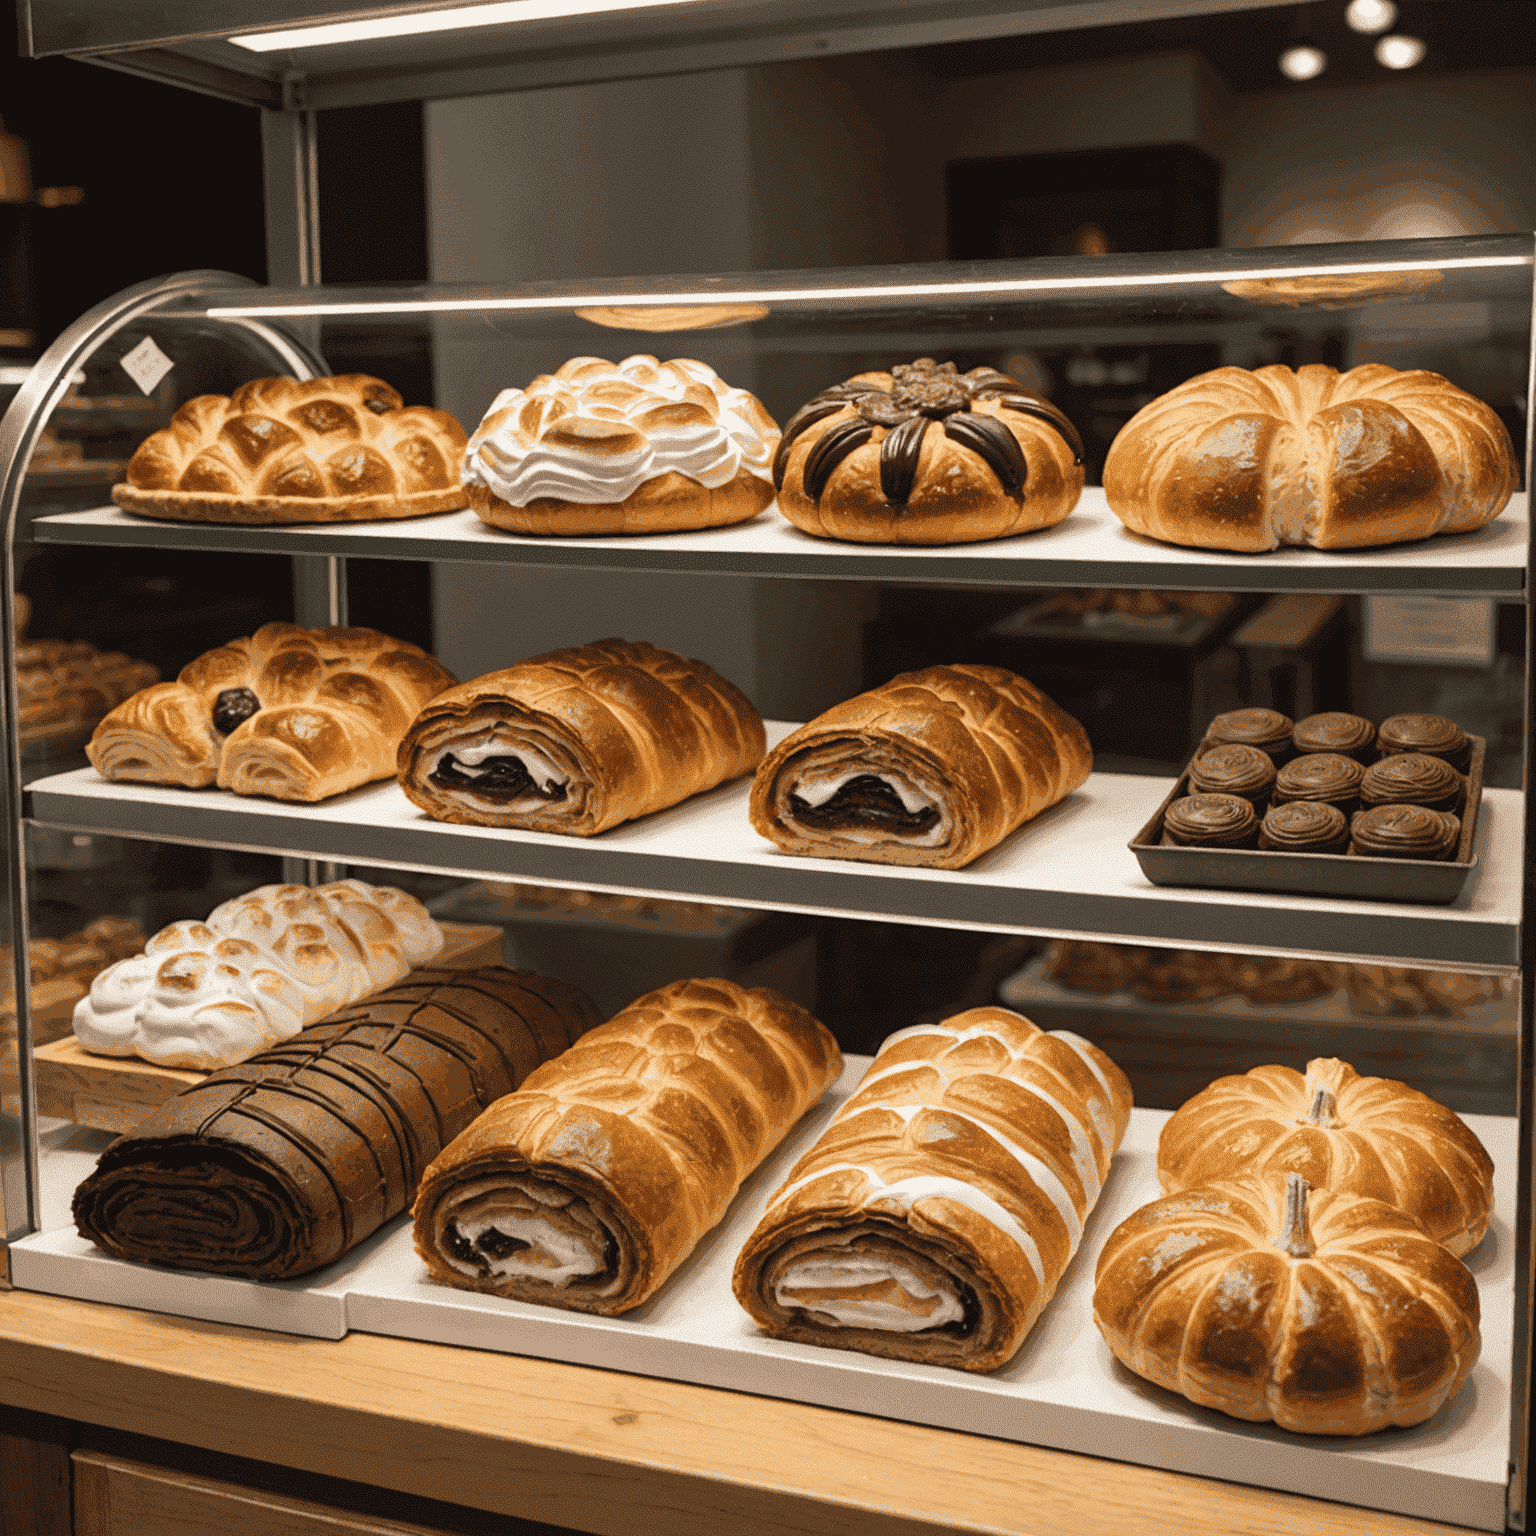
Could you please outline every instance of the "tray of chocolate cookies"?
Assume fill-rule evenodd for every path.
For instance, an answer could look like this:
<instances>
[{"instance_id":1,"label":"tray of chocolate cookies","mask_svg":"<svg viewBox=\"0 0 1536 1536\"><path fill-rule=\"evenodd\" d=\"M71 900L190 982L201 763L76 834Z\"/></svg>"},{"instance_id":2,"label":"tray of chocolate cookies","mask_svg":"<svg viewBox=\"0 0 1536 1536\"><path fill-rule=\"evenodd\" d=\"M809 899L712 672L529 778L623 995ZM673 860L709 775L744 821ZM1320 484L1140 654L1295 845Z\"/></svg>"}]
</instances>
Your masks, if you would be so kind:
<instances>
[{"instance_id":1,"label":"tray of chocolate cookies","mask_svg":"<svg viewBox=\"0 0 1536 1536\"><path fill-rule=\"evenodd\" d=\"M1217 715L1174 788L1128 846L1152 883L1445 904L1456 899L1477 860L1473 851L1481 794L1485 743L1442 716L1403 713L1375 725L1360 716L1330 711L1295 722L1275 710L1252 708Z\"/></svg>"}]
</instances>

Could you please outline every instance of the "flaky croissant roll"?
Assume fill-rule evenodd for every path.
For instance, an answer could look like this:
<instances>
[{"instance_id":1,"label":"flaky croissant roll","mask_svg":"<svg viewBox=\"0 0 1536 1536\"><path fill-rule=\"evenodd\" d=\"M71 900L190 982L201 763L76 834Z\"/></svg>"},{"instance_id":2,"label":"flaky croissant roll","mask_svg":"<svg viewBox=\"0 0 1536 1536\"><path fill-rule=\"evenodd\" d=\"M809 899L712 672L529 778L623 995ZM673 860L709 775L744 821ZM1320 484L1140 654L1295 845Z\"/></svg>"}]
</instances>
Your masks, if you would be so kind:
<instances>
[{"instance_id":1,"label":"flaky croissant roll","mask_svg":"<svg viewBox=\"0 0 1536 1536\"><path fill-rule=\"evenodd\" d=\"M788 1176L736 1261L732 1289L759 1327L774 1337L977 1371L993 1370L1011 1359L1052 1296L1074 1252L1129 1121L1132 1090L1120 1069L1091 1043L1063 1030L1047 1034L1018 1014L989 1006L895 1033L886 1040L856 1093Z\"/></svg>"},{"instance_id":2,"label":"flaky croissant roll","mask_svg":"<svg viewBox=\"0 0 1536 1536\"><path fill-rule=\"evenodd\" d=\"M999 667L956 664L903 674L830 710L785 738L759 766L749 808L755 830L790 853L940 868L960 868L1087 781L1093 760L1084 727L1026 680Z\"/></svg>"},{"instance_id":3,"label":"flaky croissant roll","mask_svg":"<svg viewBox=\"0 0 1536 1536\"><path fill-rule=\"evenodd\" d=\"M625 821L657 811L751 771L762 758L766 740L762 720L746 696L707 665L642 642L609 639L549 653L449 689L424 708L399 745L398 780L411 801L436 820L590 836Z\"/></svg>"},{"instance_id":4,"label":"flaky croissant roll","mask_svg":"<svg viewBox=\"0 0 1536 1536\"><path fill-rule=\"evenodd\" d=\"M842 1063L835 1039L812 1015L769 988L746 989L724 980L677 981L636 1001L498 1102L452 1142L428 1168L414 1207L416 1247L434 1280L515 1299L608 1315L629 1311L651 1296L722 1216L740 1185L839 1075Z\"/></svg>"}]
</instances>

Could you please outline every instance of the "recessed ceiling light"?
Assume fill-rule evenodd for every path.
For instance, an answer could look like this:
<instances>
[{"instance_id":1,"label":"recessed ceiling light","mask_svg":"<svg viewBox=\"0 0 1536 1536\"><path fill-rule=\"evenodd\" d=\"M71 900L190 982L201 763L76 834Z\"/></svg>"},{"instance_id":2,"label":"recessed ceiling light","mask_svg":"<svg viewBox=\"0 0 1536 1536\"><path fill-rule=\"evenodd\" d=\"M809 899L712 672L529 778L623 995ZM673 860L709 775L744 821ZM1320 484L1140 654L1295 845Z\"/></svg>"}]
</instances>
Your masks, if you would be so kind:
<instances>
[{"instance_id":1,"label":"recessed ceiling light","mask_svg":"<svg viewBox=\"0 0 1536 1536\"><path fill-rule=\"evenodd\" d=\"M229 41L252 51L262 52L413 35L470 28L607 13L665 4L688 3L688 0L502 0L492 3L400 14L350 22L340 22L229 37Z\"/></svg>"},{"instance_id":2,"label":"recessed ceiling light","mask_svg":"<svg viewBox=\"0 0 1536 1536\"><path fill-rule=\"evenodd\" d=\"M1345 11L1346 22L1351 29L1358 33L1373 34L1386 31L1397 18L1397 6L1390 0L1351 0Z\"/></svg>"},{"instance_id":3,"label":"recessed ceiling light","mask_svg":"<svg viewBox=\"0 0 1536 1536\"><path fill-rule=\"evenodd\" d=\"M1402 35L1388 35L1377 42L1374 52L1378 63L1390 69L1401 70L1413 67L1423 59L1426 51L1426 44L1419 38Z\"/></svg>"},{"instance_id":4,"label":"recessed ceiling light","mask_svg":"<svg viewBox=\"0 0 1536 1536\"><path fill-rule=\"evenodd\" d=\"M1314 78L1323 72L1327 64L1327 56L1322 50L1311 44L1299 44L1287 49L1279 58L1279 67L1282 73L1292 80L1303 81Z\"/></svg>"}]
</instances>

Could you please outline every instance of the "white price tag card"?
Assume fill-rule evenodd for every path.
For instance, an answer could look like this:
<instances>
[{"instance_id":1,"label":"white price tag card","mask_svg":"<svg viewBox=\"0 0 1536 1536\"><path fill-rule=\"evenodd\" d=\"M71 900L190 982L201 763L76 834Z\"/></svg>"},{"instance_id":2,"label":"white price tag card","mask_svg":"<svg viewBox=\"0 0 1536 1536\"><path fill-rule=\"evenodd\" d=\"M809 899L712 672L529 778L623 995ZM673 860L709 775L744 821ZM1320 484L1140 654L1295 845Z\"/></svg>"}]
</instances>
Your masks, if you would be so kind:
<instances>
[{"instance_id":1,"label":"white price tag card","mask_svg":"<svg viewBox=\"0 0 1536 1536\"><path fill-rule=\"evenodd\" d=\"M150 395L174 365L152 338L147 337L121 359L121 365L145 396Z\"/></svg>"},{"instance_id":2,"label":"white price tag card","mask_svg":"<svg viewBox=\"0 0 1536 1536\"><path fill-rule=\"evenodd\" d=\"M1490 666L1494 662L1496 643L1496 609L1492 599L1425 596L1366 596L1363 601L1362 647L1365 658L1370 661Z\"/></svg>"}]
</instances>

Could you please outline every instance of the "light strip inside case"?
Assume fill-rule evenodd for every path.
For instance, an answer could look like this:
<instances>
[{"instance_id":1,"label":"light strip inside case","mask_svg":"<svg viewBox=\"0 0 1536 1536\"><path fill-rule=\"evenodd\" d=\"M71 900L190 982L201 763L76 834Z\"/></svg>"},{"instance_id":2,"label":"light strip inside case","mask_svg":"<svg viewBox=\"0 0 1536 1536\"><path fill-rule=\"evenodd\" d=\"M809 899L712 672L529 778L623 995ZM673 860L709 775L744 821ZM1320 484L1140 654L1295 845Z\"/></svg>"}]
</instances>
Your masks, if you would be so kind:
<instances>
[{"instance_id":1,"label":"light strip inside case","mask_svg":"<svg viewBox=\"0 0 1536 1536\"><path fill-rule=\"evenodd\" d=\"M440 10L413 12L355 21L321 24L262 33L232 36L227 40L256 53L378 39L581 16L688 3L692 0L502 0L498 3L454 7Z\"/></svg>"},{"instance_id":2,"label":"light strip inside case","mask_svg":"<svg viewBox=\"0 0 1536 1536\"><path fill-rule=\"evenodd\" d=\"M646 294L390 300L220 306L206 311L213 318L362 315L491 311L546 311L598 306L636 306L881 299L944 298L1117 288L1139 288L1349 274L1371 274L1412 271L1532 265L1532 257L1523 255L1440 260L1292 266L1208 272L1030 278L967 282L872 285L836 288L777 289Z\"/></svg>"}]
</instances>

